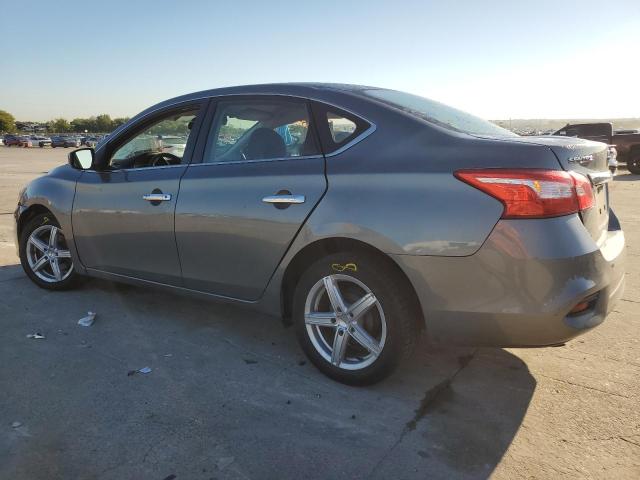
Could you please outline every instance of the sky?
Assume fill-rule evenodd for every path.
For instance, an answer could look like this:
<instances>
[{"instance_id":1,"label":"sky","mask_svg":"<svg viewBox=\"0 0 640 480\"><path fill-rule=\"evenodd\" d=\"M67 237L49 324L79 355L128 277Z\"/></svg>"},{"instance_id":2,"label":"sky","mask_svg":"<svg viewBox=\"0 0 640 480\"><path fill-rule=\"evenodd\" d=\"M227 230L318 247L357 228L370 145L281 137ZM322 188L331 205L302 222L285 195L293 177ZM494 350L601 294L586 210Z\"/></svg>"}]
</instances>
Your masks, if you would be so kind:
<instances>
[{"instance_id":1,"label":"sky","mask_svg":"<svg viewBox=\"0 0 640 480\"><path fill-rule=\"evenodd\" d=\"M440 101L485 118L611 118L640 117L640 0L579 1L403 0L235 1L110 0L104 3L69 0L29 1L27 6L11 0L0 0L0 30L3 46L3 59L0 63L0 109L11 112L18 120L46 121L56 117L75 118L107 113L113 117L130 116L159 101L186 93L224 86L275 82L314 81L362 84L403 90Z\"/></svg>"}]
</instances>

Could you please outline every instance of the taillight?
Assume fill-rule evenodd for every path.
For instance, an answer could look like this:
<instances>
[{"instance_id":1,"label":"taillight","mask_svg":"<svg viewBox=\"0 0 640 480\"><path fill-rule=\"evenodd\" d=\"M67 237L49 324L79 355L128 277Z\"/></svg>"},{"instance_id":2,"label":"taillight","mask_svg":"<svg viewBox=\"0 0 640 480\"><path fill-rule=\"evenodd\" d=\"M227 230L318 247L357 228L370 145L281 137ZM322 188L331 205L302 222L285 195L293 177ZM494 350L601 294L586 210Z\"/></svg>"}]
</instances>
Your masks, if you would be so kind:
<instances>
[{"instance_id":1,"label":"taillight","mask_svg":"<svg viewBox=\"0 0 640 480\"><path fill-rule=\"evenodd\" d=\"M530 169L483 169L481 170L461 170L454 173L457 178L492 196L502 202L505 208L501 218L540 218L562 216L578 212L592 207L594 203L593 192L590 181L586 176L577 173L554 170Z\"/></svg>"}]
</instances>

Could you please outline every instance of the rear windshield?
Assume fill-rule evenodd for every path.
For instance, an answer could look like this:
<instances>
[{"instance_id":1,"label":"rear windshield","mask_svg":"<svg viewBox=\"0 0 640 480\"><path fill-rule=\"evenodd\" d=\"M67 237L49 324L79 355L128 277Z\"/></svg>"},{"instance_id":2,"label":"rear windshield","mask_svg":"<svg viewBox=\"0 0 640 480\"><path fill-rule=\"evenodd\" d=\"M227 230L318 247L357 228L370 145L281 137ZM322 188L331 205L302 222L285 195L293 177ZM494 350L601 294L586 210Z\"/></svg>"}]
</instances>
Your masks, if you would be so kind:
<instances>
[{"instance_id":1,"label":"rear windshield","mask_svg":"<svg viewBox=\"0 0 640 480\"><path fill-rule=\"evenodd\" d=\"M513 137L518 135L487 121L443 104L426 98L398 91L382 89L366 89L363 93L368 96L413 115L433 124L456 131L480 136L503 137Z\"/></svg>"}]
</instances>

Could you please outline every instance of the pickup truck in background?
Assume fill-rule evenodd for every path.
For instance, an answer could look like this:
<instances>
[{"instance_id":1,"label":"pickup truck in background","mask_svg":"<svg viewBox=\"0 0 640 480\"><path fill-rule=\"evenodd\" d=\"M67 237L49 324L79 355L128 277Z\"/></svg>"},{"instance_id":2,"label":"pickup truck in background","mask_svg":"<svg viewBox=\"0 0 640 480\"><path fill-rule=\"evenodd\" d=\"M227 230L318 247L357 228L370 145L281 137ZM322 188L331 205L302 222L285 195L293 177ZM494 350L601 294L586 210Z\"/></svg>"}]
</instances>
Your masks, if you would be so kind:
<instances>
[{"instance_id":1,"label":"pickup truck in background","mask_svg":"<svg viewBox=\"0 0 640 480\"><path fill-rule=\"evenodd\" d=\"M625 133L614 133L612 123L587 123L585 124L569 124L552 134L568 137L577 137L602 142L614 147L617 152L617 158L618 162L626 163L629 171L634 174L640 174L640 133Z\"/></svg>"}]
</instances>

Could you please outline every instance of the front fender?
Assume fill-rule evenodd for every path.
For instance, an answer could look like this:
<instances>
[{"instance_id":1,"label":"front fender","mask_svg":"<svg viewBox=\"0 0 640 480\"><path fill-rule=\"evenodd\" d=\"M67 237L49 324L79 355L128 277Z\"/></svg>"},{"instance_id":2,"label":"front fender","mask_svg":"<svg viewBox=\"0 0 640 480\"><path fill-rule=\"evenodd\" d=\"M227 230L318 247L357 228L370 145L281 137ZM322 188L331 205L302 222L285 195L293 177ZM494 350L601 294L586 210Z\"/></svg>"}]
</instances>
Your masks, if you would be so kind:
<instances>
[{"instance_id":1,"label":"front fender","mask_svg":"<svg viewBox=\"0 0 640 480\"><path fill-rule=\"evenodd\" d=\"M72 212L76 183L82 172L67 165L63 165L54 169L46 175L36 178L27 185L20 196L15 214L16 249L19 255L19 236L25 221L35 209L41 210L45 209L52 213L61 226L68 244L76 270L83 274L84 269L80 263L73 236Z\"/></svg>"}]
</instances>

